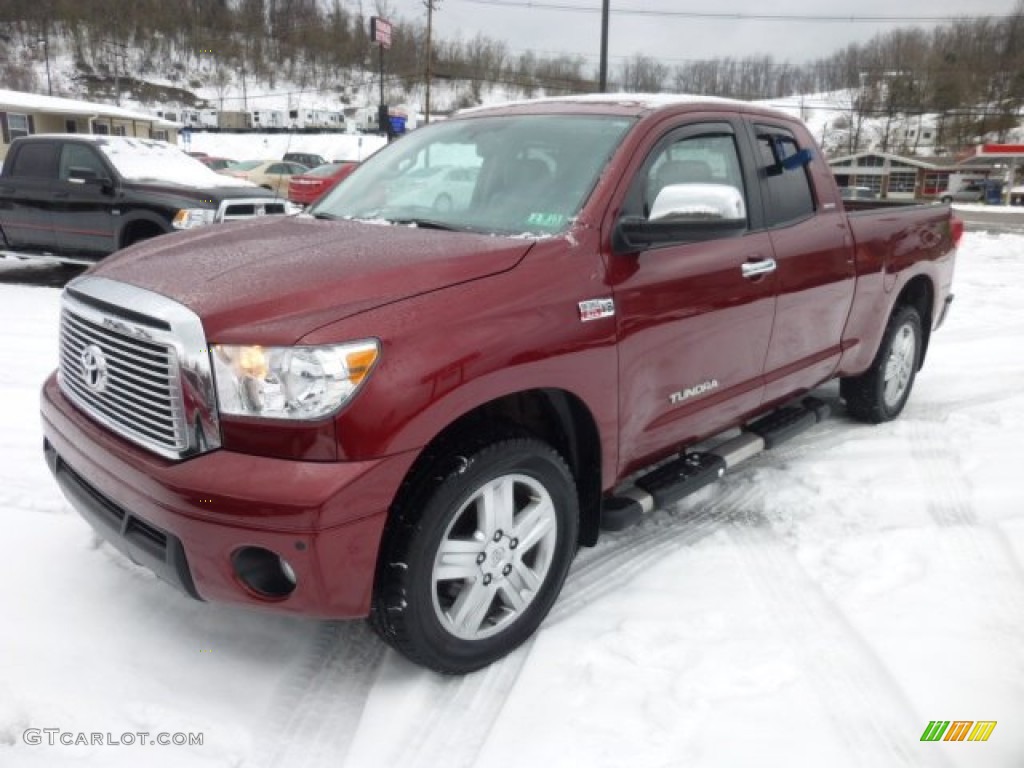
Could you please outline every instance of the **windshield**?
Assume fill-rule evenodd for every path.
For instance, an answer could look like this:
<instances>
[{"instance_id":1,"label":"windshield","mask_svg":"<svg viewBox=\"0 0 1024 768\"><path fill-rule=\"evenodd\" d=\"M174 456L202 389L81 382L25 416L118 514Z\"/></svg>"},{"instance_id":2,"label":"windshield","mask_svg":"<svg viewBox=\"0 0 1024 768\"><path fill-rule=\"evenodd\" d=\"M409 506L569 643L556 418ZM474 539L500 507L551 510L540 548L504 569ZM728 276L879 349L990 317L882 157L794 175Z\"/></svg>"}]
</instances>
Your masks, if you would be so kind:
<instances>
[{"instance_id":1,"label":"windshield","mask_svg":"<svg viewBox=\"0 0 1024 768\"><path fill-rule=\"evenodd\" d=\"M117 137L98 141L98 147L113 165L121 176L129 180L169 182L197 187L236 187L248 183L218 174L198 160L166 142L154 140Z\"/></svg>"},{"instance_id":2,"label":"windshield","mask_svg":"<svg viewBox=\"0 0 1024 768\"><path fill-rule=\"evenodd\" d=\"M261 160L252 160L235 163L231 169L237 171L248 171L253 169L265 162Z\"/></svg>"},{"instance_id":3,"label":"windshield","mask_svg":"<svg viewBox=\"0 0 1024 768\"><path fill-rule=\"evenodd\" d=\"M497 234L541 236L562 232L580 210L600 174L634 119L616 116L570 115L510 115L447 121L420 128L374 155L310 210L313 216L423 224L435 227Z\"/></svg>"}]
</instances>

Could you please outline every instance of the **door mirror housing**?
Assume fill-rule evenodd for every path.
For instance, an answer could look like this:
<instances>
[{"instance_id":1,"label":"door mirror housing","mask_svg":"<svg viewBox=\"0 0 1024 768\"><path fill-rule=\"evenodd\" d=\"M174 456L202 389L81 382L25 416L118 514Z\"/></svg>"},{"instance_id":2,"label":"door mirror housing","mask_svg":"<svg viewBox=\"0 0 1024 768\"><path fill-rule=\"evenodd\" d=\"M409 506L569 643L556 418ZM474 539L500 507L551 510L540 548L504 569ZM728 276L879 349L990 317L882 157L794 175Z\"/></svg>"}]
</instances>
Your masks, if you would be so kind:
<instances>
[{"instance_id":1,"label":"door mirror housing","mask_svg":"<svg viewBox=\"0 0 1024 768\"><path fill-rule=\"evenodd\" d=\"M741 192L732 185L701 183L699 184L678 184L665 186L658 194L651 209L649 220L653 221L668 219L695 221L742 222L745 227L747 217L744 200Z\"/></svg>"},{"instance_id":2,"label":"door mirror housing","mask_svg":"<svg viewBox=\"0 0 1024 768\"><path fill-rule=\"evenodd\" d=\"M110 179L99 174L90 167L71 167L68 171L68 181L72 183L81 184L86 184L99 187L101 190L106 191L112 187Z\"/></svg>"},{"instance_id":3,"label":"door mirror housing","mask_svg":"<svg viewBox=\"0 0 1024 768\"><path fill-rule=\"evenodd\" d=\"M744 198L739 190L729 184L669 184L659 192L652 206L649 218L627 216L620 219L615 232L615 250L625 253L634 253L652 246L674 243L697 242L740 235L747 230L747 216Z\"/></svg>"}]
</instances>

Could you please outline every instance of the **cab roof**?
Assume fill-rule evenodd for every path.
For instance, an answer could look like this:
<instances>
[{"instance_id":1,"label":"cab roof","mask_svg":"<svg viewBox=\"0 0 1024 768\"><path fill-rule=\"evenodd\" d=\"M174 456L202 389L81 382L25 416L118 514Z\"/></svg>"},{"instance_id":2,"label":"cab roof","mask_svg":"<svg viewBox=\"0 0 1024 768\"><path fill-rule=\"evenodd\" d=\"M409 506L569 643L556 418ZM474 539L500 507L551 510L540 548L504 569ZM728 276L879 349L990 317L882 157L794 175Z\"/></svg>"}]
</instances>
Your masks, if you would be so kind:
<instances>
[{"instance_id":1,"label":"cab roof","mask_svg":"<svg viewBox=\"0 0 1024 768\"><path fill-rule=\"evenodd\" d=\"M781 110L746 101L712 96L688 94L612 93L585 94L512 101L504 103L461 110L457 116L473 116L514 112L523 113L537 112L548 113L566 112L571 113L607 113L640 117L656 111L682 107L707 107L713 109L761 114L791 120L795 118Z\"/></svg>"}]
</instances>

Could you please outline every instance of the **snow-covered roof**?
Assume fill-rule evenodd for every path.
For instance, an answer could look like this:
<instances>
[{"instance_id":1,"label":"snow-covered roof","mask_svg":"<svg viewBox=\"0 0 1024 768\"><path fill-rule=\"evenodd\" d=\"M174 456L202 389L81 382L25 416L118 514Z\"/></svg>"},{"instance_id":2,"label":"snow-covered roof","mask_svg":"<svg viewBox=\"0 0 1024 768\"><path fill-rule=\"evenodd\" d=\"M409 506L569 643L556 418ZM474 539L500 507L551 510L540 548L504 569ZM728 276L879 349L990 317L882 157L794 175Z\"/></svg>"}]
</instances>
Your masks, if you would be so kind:
<instances>
[{"instance_id":1,"label":"snow-covered roof","mask_svg":"<svg viewBox=\"0 0 1024 768\"><path fill-rule=\"evenodd\" d=\"M670 106L697 104L707 104L737 107L747 109L751 108L776 113L780 116L790 118L789 114L780 109L751 102L720 97L689 94L615 93L592 93L511 101L460 110L458 114L462 115L496 108L526 106L537 104L575 103L582 104L604 104L642 109L655 109Z\"/></svg>"},{"instance_id":2,"label":"snow-covered roof","mask_svg":"<svg viewBox=\"0 0 1024 768\"><path fill-rule=\"evenodd\" d=\"M0 108L8 110L15 109L34 112L44 112L58 114L91 115L99 117L143 121L149 123L158 124L162 127L177 127L181 124L164 120L155 116L110 105L73 99L10 90L0 89Z\"/></svg>"},{"instance_id":3,"label":"snow-covered roof","mask_svg":"<svg viewBox=\"0 0 1024 768\"><path fill-rule=\"evenodd\" d=\"M174 145L161 140L138 137L124 137L81 133L71 136L75 142L87 142L95 144L123 177L128 179L164 181L201 188L258 186L246 180L220 174L212 170ZM67 134L45 134L34 134L32 138L54 136L69 139Z\"/></svg>"},{"instance_id":4,"label":"snow-covered roof","mask_svg":"<svg viewBox=\"0 0 1024 768\"><path fill-rule=\"evenodd\" d=\"M897 154L873 150L869 150L847 155L831 158L828 161L830 165L835 165L842 162L855 161L864 157L882 157L898 163L929 170L935 167L935 164L925 159L918 157L910 157Z\"/></svg>"}]
</instances>

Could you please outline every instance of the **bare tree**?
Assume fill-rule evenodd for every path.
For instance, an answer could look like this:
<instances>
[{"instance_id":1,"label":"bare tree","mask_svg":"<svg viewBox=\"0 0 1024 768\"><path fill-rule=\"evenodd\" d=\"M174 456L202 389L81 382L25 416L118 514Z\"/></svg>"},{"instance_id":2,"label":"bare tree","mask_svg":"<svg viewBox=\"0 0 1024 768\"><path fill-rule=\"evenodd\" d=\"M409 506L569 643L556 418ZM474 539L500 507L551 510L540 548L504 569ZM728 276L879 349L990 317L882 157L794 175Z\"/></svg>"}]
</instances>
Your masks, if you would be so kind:
<instances>
[{"instance_id":1,"label":"bare tree","mask_svg":"<svg viewBox=\"0 0 1024 768\"><path fill-rule=\"evenodd\" d=\"M619 76L622 89L628 92L658 92L663 91L670 71L668 67L652 58L639 53L637 53L622 62Z\"/></svg>"}]
</instances>

